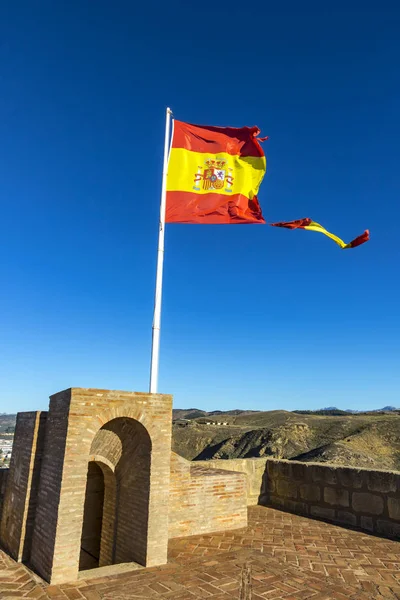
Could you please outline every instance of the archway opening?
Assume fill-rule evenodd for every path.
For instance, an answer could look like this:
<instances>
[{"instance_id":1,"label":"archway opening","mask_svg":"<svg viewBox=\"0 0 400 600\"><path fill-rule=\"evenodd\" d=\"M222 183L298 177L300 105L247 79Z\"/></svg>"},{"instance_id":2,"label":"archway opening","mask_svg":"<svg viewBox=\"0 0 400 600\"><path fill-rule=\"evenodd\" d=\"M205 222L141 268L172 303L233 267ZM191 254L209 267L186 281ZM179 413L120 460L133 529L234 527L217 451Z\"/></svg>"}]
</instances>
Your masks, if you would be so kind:
<instances>
[{"instance_id":1,"label":"archway opening","mask_svg":"<svg viewBox=\"0 0 400 600\"><path fill-rule=\"evenodd\" d=\"M82 533L79 566L79 570L85 570L99 567L101 541L103 517L104 497L105 486L104 481L103 471L96 463L91 461L88 465L87 482L86 487Z\"/></svg>"},{"instance_id":2,"label":"archway opening","mask_svg":"<svg viewBox=\"0 0 400 600\"><path fill-rule=\"evenodd\" d=\"M150 437L145 427L134 419L126 417L117 417L106 423L98 430L91 445L90 452L82 531L80 561L79 570L85 570L120 563L131 562L146 565L147 555L150 485L151 443Z\"/></svg>"}]
</instances>

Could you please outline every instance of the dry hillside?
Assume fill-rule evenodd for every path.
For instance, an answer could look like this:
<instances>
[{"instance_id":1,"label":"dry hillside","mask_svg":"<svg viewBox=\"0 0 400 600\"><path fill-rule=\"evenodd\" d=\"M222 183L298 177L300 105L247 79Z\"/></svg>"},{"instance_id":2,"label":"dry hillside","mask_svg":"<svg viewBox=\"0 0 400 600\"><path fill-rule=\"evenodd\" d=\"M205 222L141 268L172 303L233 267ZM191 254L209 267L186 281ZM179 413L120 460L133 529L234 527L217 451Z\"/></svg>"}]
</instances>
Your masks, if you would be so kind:
<instances>
[{"instance_id":1,"label":"dry hillside","mask_svg":"<svg viewBox=\"0 0 400 600\"><path fill-rule=\"evenodd\" d=\"M239 458L267 456L297 460L326 462L363 467L400 470L400 414L396 412L349 414L342 414L338 416L294 413L285 411L251 412L238 411L206 413L192 409L186 411L175 411L173 430L173 450L186 458L193 460ZM229 423L226 425L206 425L211 421Z\"/></svg>"},{"instance_id":2,"label":"dry hillside","mask_svg":"<svg viewBox=\"0 0 400 600\"><path fill-rule=\"evenodd\" d=\"M353 414L337 411L338 415L317 414L310 412L305 414L283 411L248 411L234 410L225 412L217 411L208 413L195 409L174 409L173 450L184 457L191 460L239 458L269 456L306 461L315 461L370 468L391 469L400 470L400 411L389 411ZM0 415L0 436L5 432L13 432L15 424L15 415ZM227 425L207 425L206 422L227 423Z\"/></svg>"}]
</instances>

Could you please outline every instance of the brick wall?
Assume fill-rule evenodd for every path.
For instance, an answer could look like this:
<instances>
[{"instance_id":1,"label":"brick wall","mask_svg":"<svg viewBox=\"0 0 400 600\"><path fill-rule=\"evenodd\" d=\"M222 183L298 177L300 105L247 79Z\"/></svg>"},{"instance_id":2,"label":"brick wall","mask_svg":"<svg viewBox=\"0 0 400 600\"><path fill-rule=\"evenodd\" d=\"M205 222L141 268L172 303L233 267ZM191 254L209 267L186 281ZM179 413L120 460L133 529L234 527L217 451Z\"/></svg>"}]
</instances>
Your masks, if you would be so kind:
<instances>
[{"instance_id":1,"label":"brick wall","mask_svg":"<svg viewBox=\"0 0 400 600\"><path fill-rule=\"evenodd\" d=\"M196 463L192 463L171 452L171 470L169 504L169 537L171 538L233 529L247 526L246 487L246 479L244 473L236 473L200 465Z\"/></svg>"},{"instance_id":2,"label":"brick wall","mask_svg":"<svg viewBox=\"0 0 400 600\"><path fill-rule=\"evenodd\" d=\"M314 463L267 459L259 503L280 508L294 513L325 520L347 526L352 526L387 537L400 538L400 473L396 472L361 469Z\"/></svg>"},{"instance_id":3,"label":"brick wall","mask_svg":"<svg viewBox=\"0 0 400 600\"><path fill-rule=\"evenodd\" d=\"M9 472L9 468L4 468L6 469L0 469L0 519L1 521L2 510L4 498L5 493L8 479Z\"/></svg>"},{"instance_id":4,"label":"brick wall","mask_svg":"<svg viewBox=\"0 0 400 600\"><path fill-rule=\"evenodd\" d=\"M205 461L194 461L196 465L202 466L213 469L219 469L237 472L241 472L246 474L246 482L247 504L249 506L258 504L261 488L266 466L266 458L250 458L246 459L217 459Z\"/></svg>"},{"instance_id":5,"label":"brick wall","mask_svg":"<svg viewBox=\"0 0 400 600\"><path fill-rule=\"evenodd\" d=\"M122 485L119 490L121 494L132 485L135 491L130 498L137 510L138 518L134 523L131 515L117 514L115 525L120 554L115 560L135 560L148 567L167 562L168 528L168 492L169 488L172 409L172 397L165 395L91 389L72 388L51 397L39 491L32 545L31 564L41 576L52 583L60 583L77 579L78 572L88 465L94 454L102 449L91 447L98 433L107 430L114 440L113 451L120 453L118 458ZM141 456L141 449L136 452L133 463L124 458L124 451L129 435L125 435L120 431L112 430L112 424L120 419L135 422L147 432L148 442L146 457ZM111 502L114 491L105 491L105 503L107 507ZM100 562L109 560L105 558L110 549L100 550ZM105 465L111 464L108 457L99 457ZM143 477L149 478L148 487L142 486ZM147 461L147 469L141 469L141 460ZM127 504L121 500L121 507ZM110 530L109 539L114 534Z\"/></svg>"},{"instance_id":6,"label":"brick wall","mask_svg":"<svg viewBox=\"0 0 400 600\"><path fill-rule=\"evenodd\" d=\"M6 491L4 497L0 528L0 536L1 542L15 560L28 560L30 556L33 529L36 511L38 487L40 475L42 454L47 413L38 411L18 413L17 417L13 448Z\"/></svg>"},{"instance_id":7,"label":"brick wall","mask_svg":"<svg viewBox=\"0 0 400 600\"><path fill-rule=\"evenodd\" d=\"M246 505L260 503L303 515L359 528L383 536L400 538L400 473L349 468L317 463L305 463L267 458L199 461L191 463L171 452L172 397L162 395L73 388L52 396L49 413L18 413L10 471L0 471L0 498L7 479L0 525L1 541L13 557L30 563L48 582L61 583L77 578L89 463L95 462L103 497L102 525L100 545L93 530L84 530L84 537L96 539L100 565L134 561L149 567L166 563L168 539L178 537L245 527L247 523ZM88 512L95 496L92 489L87 499Z\"/></svg>"},{"instance_id":8,"label":"brick wall","mask_svg":"<svg viewBox=\"0 0 400 600\"><path fill-rule=\"evenodd\" d=\"M258 504L280 508L287 511L344 525L351 526L386 537L400 539L400 472L351 468L319 463L306 463L268 458L256 458L252 459L238 459L197 461L193 464L205 465L212 469L224 469L246 473L247 482L247 505Z\"/></svg>"}]
</instances>

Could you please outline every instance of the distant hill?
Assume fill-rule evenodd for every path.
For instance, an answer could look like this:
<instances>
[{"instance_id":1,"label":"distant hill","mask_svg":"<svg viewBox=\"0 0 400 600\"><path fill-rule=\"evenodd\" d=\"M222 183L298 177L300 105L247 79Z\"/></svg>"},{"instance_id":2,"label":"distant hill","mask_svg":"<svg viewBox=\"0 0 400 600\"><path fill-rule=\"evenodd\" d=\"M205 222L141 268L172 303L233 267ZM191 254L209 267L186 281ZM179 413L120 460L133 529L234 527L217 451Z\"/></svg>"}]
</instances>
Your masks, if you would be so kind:
<instances>
[{"instance_id":1,"label":"distant hill","mask_svg":"<svg viewBox=\"0 0 400 600\"><path fill-rule=\"evenodd\" d=\"M400 412L400 408L397 408L393 406L387 406L379 409L372 409L368 411L362 411L358 410L350 409L343 410L336 407L329 407L321 409L313 410L298 410L292 411L299 414L310 414L333 415L358 414L365 414L387 412Z\"/></svg>"},{"instance_id":2,"label":"distant hill","mask_svg":"<svg viewBox=\"0 0 400 600\"><path fill-rule=\"evenodd\" d=\"M184 428L176 422L173 426L173 450L189 460L197 460L259 457L266 456L306 461L329 462L344 465L363 466L367 468L376 468L400 470L400 411L373 411L366 413L350 413L331 407L317 411L236 411L218 412L217 418L202 411L202 418L189 420ZM226 422L228 425L206 425L208 421Z\"/></svg>"},{"instance_id":3,"label":"distant hill","mask_svg":"<svg viewBox=\"0 0 400 600\"><path fill-rule=\"evenodd\" d=\"M385 406L385 407L378 409L373 409L369 411L367 411L367 413L388 412L399 412L400 414L400 408L397 408L393 406ZM365 411L361 411L352 409L346 409L346 411L345 412L353 414L365 413Z\"/></svg>"},{"instance_id":4,"label":"distant hill","mask_svg":"<svg viewBox=\"0 0 400 600\"><path fill-rule=\"evenodd\" d=\"M266 412L270 413L275 411L263 411L240 409L229 410L227 411L216 410L208 412L197 408L190 408L188 409L173 409L173 419L185 419L190 420L207 417L225 417L255 415L263 414ZM350 414L366 414L386 412L398 412L400 415L400 409L393 406L387 406L377 409L372 409L368 411L362 411L351 409L340 409L334 406L314 410L304 409L305 410L300 409L292 411L295 414L322 415L344 416Z\"/></svg>"},{"instance_id":5,"label":"distant hill","mask_svg":"<svg viewBox=\"0 0 400 600\"><path fill-rule=\"evenodd\" d=\"M334 407L331 407L322 409L314 410L297 410L293 411L294 413L299 414L306 414L323 415L327 416L331 415L335 416L348 414L348 411L342 410Z\"/></svg>"},{"instance_id":6,"label":"distant hill","mask_svg":"<svg viewBox=\"0 0 400 600\"><path fill-rule=\"evenodd\" d=\"M195 408L190 408L188 409L173 409L173 418L174 420L181 419L190 419L188 420L199 418L206 415L206 412Z\"/></svg>"},{"instance_id":7,"label":"distant hill","mask_svg":"<svg viewBox=\"0 0 400 600\"><path fill-rule=\"evenodd\" d=\"M243 414L251 414L261 412L259 411L254 411L235 409L226 411L216 410L208 412L199 409L193 408L188 409L173 409L173 420L182 419L191 420L203 417L212 417L231 416L235 416Z\"/></svg>"},{"instance_id":8,"label":"distant hill","mask_svg":"<svg viewBox=\"0 0 400 600\"><path fill-rule=\"evenodd\" d=\"M223 459L268 456L296 460L325 462L363 467L400 470L400 410L388 405L382 409L366 412L346 412L333 407L312 411L299 411L291 412L282 410L266 411L253 411L237 409L229 411L214 411L208 412L195 408L173 410L173 450L189 460L218 458ZM13 432L15 427L16 414L1 414L0 419L0 433ZM227 425L217 425L217 423L227 423Z\"/></svg>"}]
</instances>

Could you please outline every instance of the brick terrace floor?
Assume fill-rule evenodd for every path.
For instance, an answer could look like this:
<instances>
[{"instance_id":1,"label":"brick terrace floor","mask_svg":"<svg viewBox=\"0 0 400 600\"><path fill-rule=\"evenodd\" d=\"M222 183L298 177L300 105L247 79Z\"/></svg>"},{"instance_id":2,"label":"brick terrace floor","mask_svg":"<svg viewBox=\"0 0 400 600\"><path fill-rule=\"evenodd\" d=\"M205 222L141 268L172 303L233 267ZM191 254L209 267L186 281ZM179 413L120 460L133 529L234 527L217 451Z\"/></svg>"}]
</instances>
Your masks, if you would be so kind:
<instances>
[{"instance_id":1,"label":"brick terrace floor","mask_svg":"<svg viewBox=\"0 0 400 600\"><path fill-rule=\"evenodd\" d=\"M94 600L159 599L168 598L179 600L200 598L213 600L238 599L242 567L249 564L252 574L252 600L364 600L383 599L400 600L400 543L259 506L249 507L249 523L247 528L228 532L170 540L169 563L165 566L105 576L95 579L81 579L77 582L58 586L49 586L0 550L0 598L4 600L24 597L29 598L60 600Z\"/></svg>"}]
</instances>

